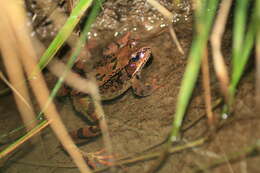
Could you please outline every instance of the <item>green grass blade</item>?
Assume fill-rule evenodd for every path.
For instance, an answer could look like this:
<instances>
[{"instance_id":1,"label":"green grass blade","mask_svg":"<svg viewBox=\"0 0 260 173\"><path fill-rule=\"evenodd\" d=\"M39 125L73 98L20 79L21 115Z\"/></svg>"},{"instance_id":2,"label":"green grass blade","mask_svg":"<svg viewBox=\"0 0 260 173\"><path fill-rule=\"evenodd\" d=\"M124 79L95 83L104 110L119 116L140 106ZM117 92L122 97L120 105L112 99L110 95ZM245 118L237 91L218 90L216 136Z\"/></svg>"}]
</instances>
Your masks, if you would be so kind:
<instances>
[{"instance_id":1,"label":"green grass blade","mask_svg":"<svg viewBox=\"0 0 260 173\"><path fill-rule=\"evenodd\" d=\"M240 54L238 58L238 61L233 68L232 73L232 75L230 87L230 93L232 97L234 96L235 92L235 90L242 75L249 57L254 44L255 36L256 32L255 27L255 23L251 23L249 27L249 29L246 35L245 34L245 39L243 43L243 47L240 52Z\"/></svg>"},{"instance_id":2,"label":"green grass blade","mask_svg":"<svg viewBox=\"0 0 260 173\"><path fill-rule=\"evenodd\" d=\"M232 62L233 66L236 66L237 63L239 63L239 57L242 46L245 33L246 22L247 12L248 0L237 0L235 4L234 24L233 29L234 27L233 38L233 42L232 53L233 57L232 58Z\"/></svg>"},{"instance_id":3,"label":"green grass blade","mask_svg":"<svg viewBox=\"0 0 260 173\"><path fill-rule=\"evenodd\" d=\"M79 54L83 44L85 44L85 43L87 39L87 34L90 30L92 25L100 11L102 3L104 2L104 0L94 1L94 5L91 11L87 21L85 25L81 35L79 39L68 63L67 64L67 70L71 68L72 67L74 62ZM59 79L51 93L51 95L49 98L48 102L45 107L46 108L49 104L50 101L56 96L57 92L63 83L66 72L63 73L65 74L61 77ZM25 138L31 134L25 134L25 135L20 138L20 139L16 141L1 152L0 155L2 155L8 151L11 146L15 145ZM43 110L38 114L37 118L38 120L42 120L39 124L35 127L35 129L39 128L44 124L46 123L46 120L43 120L42 119L43 111ZM5 134L0 136L0 139L12 133L14 133L26 127L24 126L18 128L13 130L6 135ZM28 122L31 123L33 122Z\"/></svg>"},{"instance_id":4,"label":"green grass blade","mask_svg":"<svg viewBox=\"0 0 260 173\"><path fill-rule=\"evenodd\" d=\"M194 40L192 44L191 50L189 55L189 59L188 63L181 86L176 107L176 112L174 116L174 120L172 126L171 135L169 139L169 143L176 140L179 135L179 132L185 112L186 112L187 106L191 97L193 89L197 80L197 78L199 71L201 62L201 58L204 50L206 46L214 16L215 14L218 3L218 0L209 0L206 2L206 7L200 8L201 11L198 12L196 16L197 27L198 31L194 37Z\"/></svg>"},{"instance_id":5,"label":"green grass blade","mask_svg":"<svg viewBox=\"0 0 260 173\"><path fill-rule=\"evenodd\" d=\"M47 125L48 121L47 120L43 120L45 121L40 122L37 126L32 129L27 133L23 136L19 138L19 139L8 146L3 150L0 153L0 159L1 159L11 152L12 152L12 151L14 148L14 146L18 145L18 144L23 142L21 141L23 141L39 130L43 128L43 127Z\"/></svg>"},{"instance_id":6,"label":"green grass blade","mask_svg":"<svg viewBox=\"0 0 260 173\"><path fill-rule=\"evenodd\" d=\"M38 65L39 65L40 69L43 69L54 56L67 39L70 35L82 16L88 7L91 5L92 1L93 0L80 0L77 4L75 8L72 10L71 14L64 25L60 30L57 35L42 56Z\"/></svg>"},{"instance_id":7,"label":"green grass blade","mask_svg":"<svg viewBox=\"0 0 260 173\"><path fill-rule=\"evenodd\" d=\"M246 26L245 26L247 15L247 11L248 1L246 0L238 0L235 15L236 15L240 16L238 17L235 16L234 27L234 33L233 37L239 37L233 39L233 43L232 58L232 68L231 81L229 89L230 94L229 107L233 102L234 98L236 89L239 82L244 71L247 62L253 47L255 39L256 33L256 27L259 21L258 22L256 18L257 10L259 10L256 5L255 7L254 7L250 22L246 33L245 34ZM243 37L240 36L243 35Z\"/></svg>"},{"instance_id":8,"label":"green grass blade","mask_svg":"<svg viewBox=\"0 0 260 173\"><path fill-rule=\"evenodd\" d=\"M102 3L105 1L103 0L96 0L98 1L94 1L94 5L89 16L87 21L84 27L78 42L77 41L76 46L71 56L68 61L66 70L60 78L59 76L59 79L55 85L51 93L51 98L54 98L62 85L63 82L65 77L68 70L71 69L75 61L80 53L81 49L86 42L87 38L88 35L87 35L91 28L92 22L93 24L95 20L100 11Z\"/></svg>"}]
</instances>

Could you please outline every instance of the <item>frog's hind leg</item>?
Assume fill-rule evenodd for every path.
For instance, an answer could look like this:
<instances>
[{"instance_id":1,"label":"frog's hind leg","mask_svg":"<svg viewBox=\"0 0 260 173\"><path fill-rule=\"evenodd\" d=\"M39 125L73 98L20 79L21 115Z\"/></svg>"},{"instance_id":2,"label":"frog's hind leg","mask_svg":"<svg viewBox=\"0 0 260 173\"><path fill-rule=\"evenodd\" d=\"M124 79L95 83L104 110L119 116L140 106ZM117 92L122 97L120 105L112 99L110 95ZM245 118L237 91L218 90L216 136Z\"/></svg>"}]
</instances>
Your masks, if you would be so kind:
<instances>
[{"instance_id":1,"label":"frog's hind leg","mask_svg":"<svg viewBox=\"0 0 260 173\"><path fill-rule=\"evenodd\" d=\"M101 134L100 129L98 125L98 120L96 115L95 110L94 104L90 97L86 95L82 96L83 95L75 95L71 97L72 104L76 114L80 116L80 118L87 122L87 124L91 124L84 127L70 132L71 136L74 140L77 144L78 142L79 141L85 140L87 139L98 136Z\"/></svg>"},{"instance_id":2,"label":"frog's hind leg","mask_svg":"<svg viewBox=\"0 0 260 173\"><path fill-rule=\"evenodd\" d=\"M74 109L77 114L78 115L79 115L82 120L87 122L87 123L92 125L93 124L98 124L98 120L97 116L95 112L95 108L94 104L92 100L89 96L85 95L84 96L80 95L74 95L72 96L71 97L71 101Z\"/></svg>"},{"instance_id":3,"label":"frog's hind leg","mask_svg":"<svg viewBox=\"0 0 260 173\"><path fill-rule=\"evenodd\" d=\"M82 128L79 128L73 131L69 132L71 137L77 145L84 144L87 142L90 142L93 138L101 135L101 131L98 123L98 119L95 112L95 108L94 104L92 100L89 96L85 95L73 95L75 96L71 97L72 103L75 110L79 115L84 117L96 125L88 125ZM107 155L102 152L86 153L82 151L81 152L82 154L87 163L90 167L94 168L99 164L105 164L110 163L109 160L111 156Z\"/></svg>"},{"instance_id":4,"label":"frog's hind leg","mask_svg":"<svg viewBox=\"0 0 260 173\"><path fill-rule=\"evenodd\" d=\"M76 144L80 144L85 142L94 137L96 137L102 134L101 133L101 132L99 127L94 125L92 126L88 126L88 125L82 128L80 128L76 130L70 131L69 133L73 140Z\"/></svg>"}]
</instances>

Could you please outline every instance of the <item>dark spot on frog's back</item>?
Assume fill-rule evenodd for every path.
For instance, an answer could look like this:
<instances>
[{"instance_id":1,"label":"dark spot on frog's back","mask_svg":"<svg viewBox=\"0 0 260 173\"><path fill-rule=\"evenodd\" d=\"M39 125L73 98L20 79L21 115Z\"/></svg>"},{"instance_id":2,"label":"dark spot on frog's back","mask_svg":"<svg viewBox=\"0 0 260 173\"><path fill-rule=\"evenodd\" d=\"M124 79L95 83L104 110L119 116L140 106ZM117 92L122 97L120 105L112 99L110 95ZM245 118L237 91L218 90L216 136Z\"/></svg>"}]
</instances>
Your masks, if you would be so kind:
<instances>
[{"instance_id":1,"label":"dark spot on frog's back","mask_svg":"<svg viewBox=\"0 0 260 173\"><path fill-rule=\"evenodd\" d=\"M117 67L117 61L115 61L113 65L112 70L115 70Z\"/></svg>"},{"instance_id":2,"label":"dark spot on frog's back","mask_svg":"<svg viewBox=\"0 0 260 173\"><path fill-rule=\"evenodd\" d=\"M114 58L110 61L112 62L116 62L117 60L117 58ZM112 57L111 56L111 58L112 58Z\"/></svg>"},{"instance_id":3,"label":"dark spot on frog's back","mask_svg":"<svg viewBox=\"0 0 260 173\"><path fill-rule=\"evenodd\" d=\"M110 61L108 62L112 62L116 60L116 58L113 58L116 56L113 54L109 55L105 55L103 58L104 61L106 62Z\"/></svg>"},{"instance_id":4,"label":"dark spot on frog's back","mask_svg":"<svg viewBox=\"0 0 260 173\"><path fill-rule=\"evenodd\" d=\"M104 79L105 75L106 74L101 75L99 72L97 75L96 73L96 78L98 81L102 81Z\"/></svg>"}]
</instances>

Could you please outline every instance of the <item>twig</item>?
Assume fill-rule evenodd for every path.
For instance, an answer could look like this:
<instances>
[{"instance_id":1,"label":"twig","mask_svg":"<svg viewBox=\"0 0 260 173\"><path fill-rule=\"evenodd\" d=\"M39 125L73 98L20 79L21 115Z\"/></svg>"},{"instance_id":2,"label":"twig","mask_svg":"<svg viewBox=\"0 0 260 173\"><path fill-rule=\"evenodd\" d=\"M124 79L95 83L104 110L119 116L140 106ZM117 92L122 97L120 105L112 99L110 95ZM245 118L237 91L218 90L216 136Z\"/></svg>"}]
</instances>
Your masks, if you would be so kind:
<instances>
[{"instance_id":1,"label":"twig","mask_svg":"<svg viewBox=\"0 0 260 173\"><path fill-rule=\"evenodd\" d=\"M155 8L167 19L168 19L168 20L170 24L169 30L174 42L176 44L177 48L182 55L184 55L184 52L179 42L174 29L172 25L173 19L173 14L158 2L155 0L147 0L147 2Z\"/></svg>"},{"instance_id":2,"label":"twig","mask_svg":"<svg viewBox=\"0 0 260 173\"><path fill-rule=\"evenodd\" d=\"M230 8L232 3L232 0L223 0L221 3L220 7L213 29L211 37L211 41L214 66L218 80L220 81L221 91L223 95L226 102L227 104L228 102L228 91L229 79L227 70L223 56L221 50L221 39L223 35L229 11Z\"/></svg>"},{"instance_id":3,"label":"twig","mask_svg":"<svg viewBox=\"0 0 260 173\"><path fill-rule=\"evenodd\" d=\"M14 86L7 80L2 71L0 71L0 77L5 83L13 92L14 93L18 96L16 97L20 97L19 98L27 107L29 109L33 111L32 106L27 101ZM28 121L24 122L26 124L27 122Z\"/></svg>"},{"instance_id":4,"label":"twig","mask_svg":"<svg viewBox=\"0 0 260 173\"><path fill-rule=\"evenodd\" d=\"M201 121L199 120L201 120L207 116L206 113L202 115L197 119L190 124L182 128L182 132L184 133L185 132L191 128L199 122ZM222 99L218 99L214 101L213 104L212 109L214 110L219 106L221 105L222 101Z\"/></svg>"},{"instance_id":5,"label":"twig","mask_svg":"<svg viewBox=\"0 0 260 173\"><path fill-rule=\"evenodd\" d=\"M154 0L147 0L147 2L155 8L166 18L171 22L173 22L173 17L174 17L172 13L159 3L158 1Z\"/></svg>"},{"instance_id":6,"label":"twig","mask_svg":"<svg viewBox=\"0 0 260 173\"><path fill-rule=\"evenodd\" d=\"M173 40L176 45L179 52L183 55L184 55L184 52L179 42L174 29L172 25L170 25L169 28L170 34Z\"/></svg>"},{"instance_id":7,"label":"twig","mask_svg":"<svg viewBox=\"0 0 260 173\"><path fill-rule=\"evenodd\" d=\"M206 109L208 120L208 125L211 127L213 127L215 118L213 115L212 108L211 98L210 83L209 69L208 60L208 51L207 46L204 51L204 54L202 60L202 76L203 80L204 96L205 101Z\"/></svg>"}]
</instances>

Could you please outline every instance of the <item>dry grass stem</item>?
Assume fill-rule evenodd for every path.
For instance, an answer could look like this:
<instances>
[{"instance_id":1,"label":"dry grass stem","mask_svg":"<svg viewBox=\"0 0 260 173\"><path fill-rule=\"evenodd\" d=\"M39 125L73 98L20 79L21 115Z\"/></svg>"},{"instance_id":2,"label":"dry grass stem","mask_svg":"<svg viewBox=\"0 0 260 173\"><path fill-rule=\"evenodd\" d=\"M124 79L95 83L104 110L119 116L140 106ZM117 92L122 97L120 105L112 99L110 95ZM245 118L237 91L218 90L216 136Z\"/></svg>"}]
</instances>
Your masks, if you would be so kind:
<instances>
[{"instance_id":1,"label":"dry grass stem","mask_svg":"<svg viewBox=\"0 0 260 173\"><path fill-rule=\"evenodd\" d=\"M29 131L28 132L26 136L27 137L25 137L22 139L21 139L14 144L9 147L2 152L0 154L0 159L4 158L5 156L9 154L21 145L31 138L37 134L51 123L48 121L46 121L46 123L39 127L33 129Z\"/></svg>"},{"instance_id":2,"label":"dry grass stem","mask_svg":"<svg viewBox=\"0 0 260 173\"><path fill-rule=\"evenodd\" d=\"M0 71L0 79L2 79L5 84L12 90L12 92L16 94L23 103L24 101L25 106L27 106L27 108L32 110L33 111L31 104L27 102L27 101L19 92L16 88L14 88L12 84L7 80L2 71Z\"/></svg>"},{"instance_id":3,"label":"dry grass stem","mask_svg":"<svg viewBox=\"0 0 260 173\"><path fill-rule=\"evenodd\" d=\"M66 84L75 89L81 92L85 93L90 94L94 101L94 102L96 109L96 115L97 113L99 120L100 118L100 126L102 133L103 138L107 153L111 155L112 155L112 146L110 140L107 123L106 123L105 119L105 115L103 109L101 105L101 98L99 94L98 88L94 80L88 80L84 79L75 73L67 69L63 63L55 60L52 60L51 64L48 67L51 72L58 77L64 77L65 81ZM51 8L46 8L46 7L50 6L45 2L41 2L42 0L41 0L39 5L43 8L45 14L52 14L48 17L50 17L54 23L55 27L60 27L65 21L67 17L57 8L54 10L49 9ZM78 38L77 34L73 33L72 34L68 40L68 44L73 48L74 48L76 41L77 43ZM80 54L81 58L83 55L85 58L90 56L89 50L88 52L87 49L82 49ZM54 2L49 2L53 6L57 6ZM109 161L113 162L113 159Z\"/></svg>"},{"instance_id":4,"label":"dry grass stem","mask_svg":"<svg viewBox=\"0 0 260 173\"><path fill-rule=\"evenodd\" d=\"M223 0L221 3L220 7L213 29L211 37L211 41L213 57L213 61L214 67L218 80L220 81L221 91L225 99L226 103L228 103L228 91L229 81L228 72L225 63L224 58L221 51L221 39L223 35L225 28L228 15L232 2L232 0Z\"/></svg>"},{"instance_id":5,"label":"dry grass stem","mask_svg":"<svg viewBox=\"0 0 260 173\"><path fill-rule=\"evenodd\" d=\"M103 117L101 118L99 118L99 125L101 129L102 133L102 135L105 147L108 154L108 155L112 156L113 154L112 144L111 142L108 126L106 121L106 117L100 101L96 101L94 102L95 104L96 112L99 117ZM115 161L113 157L111 157L109 161L109 163L110 161L112 165L111 169L111 172L115 172L114 167Z\"/></svg>"},{"instance_id":6,"label":"dry grass stem","mask_svg":"<svg viewBox=\"0 0 260 173\"><path fill-rule=\"evenodd\" d=\"M195 120L189 124L183 127L182 129L183 133L184 133L189 130L195 126L203 120L207 115L207 113L204 114L200 116ZM220 98L218 99L213 101L212 104L213 102L212 109L213 111L219 107L222 103L222 98Z\"/></svg>"},{"instance_id":7,"label":"dry grass stem","mask_svg":"<svg viewBox=\"0 0 260 173\"><path fill-rule=\"evenodd\" d=\"M153 0L147 0L148 3L155 8L166 18L171 22L173 22L173 14L158 2L159 1Z\"/></svg>"},{"instance_id":8,"label":"dry grass stem","mask_svg":"<svg viewBox=\"0 0 260 173\"><path fill-rule=\"evenodd\" d=\"M159 11L165 18L169 20L170 25L169 28L170 34L173 39L173 40L176 45L179 52L183 55L184 55L184 52L179 42L176 34L174 29L172 25L173 19L173 14L158 2L155 0L147 0L148 3Z\"/></svg>"},{"instance_id":9,"label":"dry grass stem","mask_svg":"<svg viewBox=\"0 0 260 173\"><path fill-rule=\"evenodd\" d=\"M66 84L71 87L77 90L77 91L89 94L95 98L96 100L100 100L101 99L98 93L98 90L97 86L93 80L87 80L83 78L79 75L78 74L73 72L69 69L67 69L66 65L60 61L53 59L48 66L48 68L52 73L53 74L58 77L63 77Z\"/></svg>"},{"instance_id":10,"label":"dry grass stem","mask_svg":"<svg viewBox=\"0 0 260 173\"><path fill-rule=\"evenodd\" d=\"M103 109L101 103L101 98L99 94L98 88L94 78L87 80L81 77L77 74L68 69L66 69L66 66L61 62L56 60L52 60L52 61L48 67L49 70L55 75L59 77L65 77L64 79L66 84L75 89L81 92L89 94L93 99L95 107L95 110L98 117L104 143L108 155L112 155L113 152L108 128L105 118L106 117ZM113 163L113 158L109 161Z\"/></svg>"},{"instance_id":11,"label":"dry grass stem","mask_svg":"<svg viewBox=\"0 0 260 173\"><path fill-rule=\"evenodd\" d=\"M31 109L32 105L29 95L28 89L26 85L23 68L22 67L18 58L18 55L16 51L13 51L18 47L14 46L16 45L15 37L12 32L12 28L9 27L8 24L10 22L7 17L4 10L3 9L2 14L0 17L0 27L2 32L0 34L1 39L0 40L0 48L5 66L6 67L6 71L10 80L12 87L17 92L13 92L14 94L15 100L22 117L22 119L26 127L27 131L31 130L32 128L36 126L35 118L35 114L33 110ZM36 143L37 141L36 139L31 142Z\"/></svg>"},{"instance_id":12,"label":"dry grass stem","mask_svg":"<svg viewBox=\"0 0 260 173\"><path fill-rule=\"evenodd\" d=\"M178 40L177 36L174 29L172 25L170 25L169 28L170 34L173 40L176 45L179 52L183 55L184 55L184 53L183 49L180 44Z\"/></svg>"},{"instance_id":13,"label":"dry grass stem","mask_svg":"<svg viewBox=\"0 0 260 173\"><path fill-rule=\"evenodd\" d=\"M15 51L17 51L17 54L20 54L19 58L23 65L27 76L31 76L32 72L35 72L33 78L29 81L39 104L42 109L44 108L49 96L49 92L45 82L41 73L37 65L36 53L34 52L34 48L31 41L28 28L24 10L21 1L2 1L2 8L1 12L3 12L2 16L3 16L8 20L5 24L9 29L15 37ZM50 103L49 107L43 111L48 120L53 122L50 125L61 142L64 147L68 152L79 169L83 173L87 173L91 172L81 154L78 149L73 142L67 131L65 127L62 123L54 104Z\"/></svg>"},{"instance_id":14,"label":"dry grass stem","mask_svg":"<svg viewBox=\"0 0 260 173\"><path fill-rule=\"evenodd\" d=\"M208 120L208 125L211 127L213 127L214 123L214 118L212 110L211 96L210 85L209 67L208 60L208 50L209 49L205 48L204 53L202 60L202 76L203 80L204 96L205 101L206 109Z\"/></svg>"},{"instance_id":15,"label":"dry grass stem","mask_svg":"<svg viewBox=\"0 0 260 173\"><path fill-rule=\"evenodd\" d=\"M64 77L65 81L66 84L75 89L81 92L85 93L90 94L94 101L95 106L97 115L100 120L100 126L102 133L103 138L107 153L112 156L112 146L110 140L107 123L106 123L105 119L105 115L103 109L101 105L101 98L99 94L98 88L94 80L88 80L84 79L77 74L67 69L63 63L55 60L52 60L51 64L48 67L51 72L58 77ZM54 25L57 27L61 26L60 20L61 18L64 24L67 17L62 13L56 8L51 14L49 17L54 21ZM78 39L78 38L74 32L68 41L69 45L73 48ZM45 14L50 14L50 8L46 8L46 3L41 1L40 6L45 10ZM86 49L82 49L81 52L80 56L88 57L90 53ZM53 6L57 5L52 2L51 2ZM113 158L109 161L113 162Z\"/></svg>"}]
</instances>

